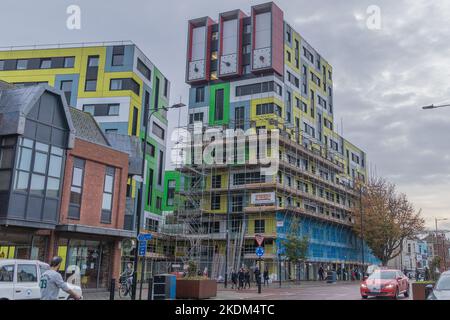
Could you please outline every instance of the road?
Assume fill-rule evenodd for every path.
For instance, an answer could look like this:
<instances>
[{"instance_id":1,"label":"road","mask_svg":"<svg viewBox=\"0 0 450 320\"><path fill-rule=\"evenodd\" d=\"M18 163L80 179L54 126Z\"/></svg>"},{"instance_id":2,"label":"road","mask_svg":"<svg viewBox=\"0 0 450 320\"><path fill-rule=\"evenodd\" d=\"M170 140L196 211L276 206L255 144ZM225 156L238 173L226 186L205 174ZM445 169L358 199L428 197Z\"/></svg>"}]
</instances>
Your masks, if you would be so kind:
<instances>
[{"instance_id":1,"label":"road","mask_svg":"<svg viewBox=\"0 0 450 320\"><path fill-rule=\"evenodd\" d=\"M292 286L288 288L278 288L276 284L273 284L272 287L266 288L262 287L262 293L258 295L256 288L239 291L228 289L220 289L216 299L223 300L241 299L244 300L256 300L260 299L265 300L362 300L359 291L359 282L357 283L338 283L334 284L314 283L297 286ZM399 300L409 300L407 299L402 296ZM374 299L378 299L376 298L369 298L369 300Z\"/></svg>"}]
</instances>

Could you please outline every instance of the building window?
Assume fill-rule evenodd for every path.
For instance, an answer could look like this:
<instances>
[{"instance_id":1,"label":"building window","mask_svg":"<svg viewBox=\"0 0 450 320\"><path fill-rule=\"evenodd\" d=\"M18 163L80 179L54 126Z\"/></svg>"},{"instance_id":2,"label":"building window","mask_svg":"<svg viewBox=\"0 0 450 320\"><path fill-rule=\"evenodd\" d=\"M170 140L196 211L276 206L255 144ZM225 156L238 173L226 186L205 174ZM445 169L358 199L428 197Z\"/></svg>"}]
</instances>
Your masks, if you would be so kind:
<instances>
[{"instance_id":1,"label":"building window","mask_svg":"<svg viewBox=\"0 0 450 320\"><path fill-rule=\"evenodd\" d=\"M14 147L17 140L13 137L4 137L0 139L0 191L6 191L10 190L11 171L14 165L14 154L15 152Z\"/></svg>"},{"instance_id":2,"label":"building window","mask_svg":"<svg viewBox=\"0 0 450 320\"><path fill-rule=\"evenodd\" d=\"M51 59L47 58L45 59L41 59L40 64L40 69L50 69L51 67Z\"/></svg>"},{"instance_id":3,"label":"building window","mask_svg":"<svg viewBox=\"0 0 450 320\"><path fill-rule=\"evenodd\" d=\"M147 194L147 206L151 206L152 204L153 186L153 179L154 173L153 169L149 168L148 175L149 175L148 179Z\"/></svg>"},{"instance_id":4,"label":"building window","mask_svg":"<svg viewBox=\"0 0 450 320\"><path fill-rule=\"evenodd\" d=\"M123 66L124 62L124 53L122 52L120 53L113 53L112 58L112 66Z\"/></svg>"},{"instance_id":5,"label":"building window","mask_svg":"<svg viewBox=\"0 0 450 320\"><path fill-rule=\"evenodd\" d=\"M212 176L212 188L221 188L221 175L214 175L216 176Z\"/></svg>"},{"instance_id":6,"label":"building window","mask_svg":"<svg viewBox=\"0 0 450 320\"><path fill-rule=\"evenodd\" d=\"M212 32L212 38L210 39L214 40L218 40L218 32Z\"/></svg>"},{"instance_id":7,"label":"building window","mask_svg":"<svg viewBox=\"0 0 450 320\"><path fill-rule=\"evenodd\" d=\"M166 203L167 206L172 206L174 205L174 201L176 189L176 181L174 180L168 180L167 198Z\"/></svg>"},{"instance_id":8,"label":"building window","mask_svg":"<svg viewBox=\"0 0 450 320\"><path fill-rule=\"evenodd\" d=\"M220 194L212 194L211 197L211 210L220 210L220 206L221 198Z\"/></svg>"},{"instance_id":9,"label":"building window","mask_svg":"<svg viewBox=\"0 0 450 320\"><path fill-rule=\"evenodd\" d=\"M160 126L157 123L153 122L152 131L152 133L156 135L156 136L162 140L164 140L165 136L165 130Z\"/></svg>"},{"instance_id":10,"label":"building window","mask_svg":"<svg viewBox=\"0 0 450 320\"><path fill-rule=\"evenodd\" d=\"M140 93L140 86L134 79L130 78L121 78L117 79L111 79L110 84L110 91L130 90L136 94L137 95L141 94Z\"/></svg>"},{"instance_id":11,"label":"building window","mask_svg":"<svg viewBox=\"0 0 450 320\"><path fill-rule=\"evenodd\" d=\"M243 196L233 196L232 199L231 211L234 213L238 212L242 212L243 210Z\"/></svg>"},{"instance_id":12,"label":"building window","mask_svg":"<svg viewBox=\"0 0 450 320\"><path fill-rule=\"evenodd\" d=\"M159 226L159 221L154 219L148 218L146 218L145 227L146 230L152 232L158 232Z\"/></svg>"},{"instance_id":13,"label":"building window","mask_svg":"<svg viewBox=\"0 0 450 320\"><path fill-rule=\"evenodd\" d=\"M74 66L75 61L75 57L65 57L64 60L64 64L63 62L64 68L73 68Z\"/></svg>"},{"instance_id":14,"label":"building window","mask_svg":"<svg viewBox=\"0 0 450 320\"><path fill-rule=\"evenodd\" d=\"M164 96L167 97L168 97L169 91L169 82L165 77L164 82Z\"/></svg>"},{"instance_id":15,"label":"building window","mask_svg":"<svg viewBox=\"0 0 450 320\"><path fill-rule=\"evenodd\" d=\"M104 183L103 198L102 202L101 223L111 224L113 196L115 174L115 169L111 167L107 167L106 169Z\"/></svg>"},{"instance_id":16,"label":"building window","mask_svg":"<svg viewBox=\"0 0 450 320\"><path fill-rule=\"evenodd\" d=\"M73 82L72 80L67 80L65 81L61 81L60 86L60 90L64 92L66 99L67 103L70 104L72 90L72 86Z\"/></svg>"},{"instance_id":17,"label":"building window","mask_svg":"<svg viewBox=\"0 0 450 320\"><path fill-rule=\"evenodd\" d=\"M151 157L155 157L155 153L156 149L154 145L150 143L147 142L147 154L151 156Z\"/></svg>"},{"instance_id":18,"label":"building window","mask_svg":"<svg viewBox=\"0 0 450 320\"><path fill-rule=\"evenodd\" d=\"M205 100L205 88L203 87L199 87L195 89L195 102L197 103L204 102Z\"/></svg>"},{"instance_id":19,"label":"building window","mask_svg":"<svg viewBox=\"0 0 450 320\"><path fill-rule=\"evenodd\" d=\"M203 122L203 113L201 112L197 113L193 113L189 114L189 122L190 124L194 124L194 122Z\"/></svg>"},{"instance_id":20,"label":"building window","mask_svg":"<svg viewBox=\"0 0 450 320\"><path fill-rule=\"evenodd\" d=\"M291 54L288 50L287 52L287 61L290 62L291 62Z\"/></svg>"},{"instance_id":21,"label":"building window","mask_svg":"<svg viewBox=\"0 0 450 320\"><path fill-rule=\"evenodd\" d=\"M215 106L214 119L215 121L219 121L223 120L224 112L224 90L222 89L217 89L215 93Z\"/></svg>"},{"instance_id":22,"label":"building window","mask_svg":"<svg viewBox=\"0 0 450 320\"><path fill-rule=\"evenodd\" d=\"M162 198L157 196L156 199L156 208L157 210L161 210L162 208Z\"/></svg>"},{"instance_id":23,"label":"building window","mask_svg":"<svg viewBox=\"0 0 450 320\"><path fill-rule=\"evenodd\" d=\"M17 60L16 69L19 70L26 70L28 65L28 60L24 59L19 59Z\"/></svg>"},{"instance_id":24,"label":"building window","mask_svg":"<svg viewBox=\"0 0 450 320\"><path fill-rule=\"evenodd\" d=\"M157 179L158 185L162 185L163 179L164 160L164 152L160 150L159 153L159 157L158 174L158 181Z\"/></svg>"},{"instance_id":25,"label":"building window","mask_svg":"<svg viewBox=\"0 0 450 320\"><path fill-rule=\"evenodd\" d=\"M256 220L255 219L254 224L255 233L265 233L265 220Z\"/></svg>"},{"instance_id":26,"label":"building window","mask_svg":"<svg viewBox=\"0 0 450 320\"><path fill-rule=\"evenodd\" d=\"M120 111L120 104L97 104L95 105L90 104L86 105L83 105L83 111L89 113L94 116L118 116Z\"/></svg>"},{"instance_id":27,"label":"building window","mask_svg":"<svg viewBox=\"0 0 450 320\"><path fill-rule=\"evenodd\" d=\"M132 125L132 129L131 133L133 136L137 136L138 132L138 109L135 107L133 107L133 112Z\"/></svg>"},{"instance_id":28,"label":"building window","mask_svg":"<svg viewBox=\"0 0 450 320\"><path fill-rule=\"evenodd\" d=\"M4 60L0 60L0 71L3 71L4 69L5 61Z\"/></svg>"},{"instance_id":29,"label":"building window","mask_svg":"<svg viewBox=\"0 0 450 320\"><path fill-rule=\"evenodd\" d=\"M137 62L137 69L146 79L150 81L151 79L151 71L138 57Z\"/></svg>"},{"instance_id":30,"label":"building window","mask_svg":"<svg viewBox=\"0 0 450 320\"><path fill-rule=\"evenodd\" d=\"M157 110L159 109L159 96L160 84L160 80L157 76L155 82L155 88L154 105L154 109Z\"/></svg>"},{"instance_id":31,"label":"building window","mask_svg":"<svg viewBox=\"0 0 450 320\"><path fill-rule=\"evenodd\" d=\"M72 180L70 192L69 213L69 218L74 219L80 219L80 211L82 198L83 184L84 176L85 160L80 159L78 158L74 158L73 165L72 176Z\"/></svg>"},{"instance_id":32,"label":"building window","mask_svg":"<svg viewBox=\"0 0 450 320\"><path fill-rule=\"evenodd\" d=\"M274 113L280 117L282 116L282 111L281 107L276 104L272 103L267 103L263 104L257 104L256 107L256 115L274 114Z\"/></svg>"},{"instance_id":33,"label":"building window","mask_svg":"<svg viewBox=\"0 0 450 320\"><path fill-rule=\"evenodd\" d=\"M245 124L245 111L244 106L240 106L235 108L235 128L244 130Z\"/></svg>"},{"instance_id":34,"label":"building window","mask_svg":"<svg viewBox=\"0 0 450 320\"><path fill-rule=\"evenodd\" d=\"M88 59L88 67L98 67L99 65L99 56L89 56Z\"/></svg>"},{"instance_id":35,"label":"building window","mask_svg":"<svg viewBox=\"0 0 450 320\"><path fill-rule=\"evenodd\" d=\"M97 84L97 80L95 79L93 80L86 80L85 85L85 91L96 91Z\"/></svg>"}]
</instances>

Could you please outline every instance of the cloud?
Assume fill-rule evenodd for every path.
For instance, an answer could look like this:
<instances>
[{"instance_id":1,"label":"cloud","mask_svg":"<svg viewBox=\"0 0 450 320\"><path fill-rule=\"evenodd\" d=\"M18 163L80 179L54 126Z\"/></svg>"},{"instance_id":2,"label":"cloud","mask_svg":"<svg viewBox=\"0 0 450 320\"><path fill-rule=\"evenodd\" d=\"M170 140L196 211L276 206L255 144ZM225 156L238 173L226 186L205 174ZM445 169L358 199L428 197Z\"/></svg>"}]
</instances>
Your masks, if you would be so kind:
<instances>
[{"instance_id":1,"label":"cloud","mask_svg":"<svg viewBox=\"0 0 450 320\"><path fill-rule=\"evenodd\" d=\"M376 0L349 0L345 1L327 0L278 0L277 4L285 13L285 19L334 66L335 120L346 137L366 151L372 168L392 180L431 221L433 216L450 216L450 138L450 109L423 111L419 106L450 101L450 22L450 0ZM132 39L172 81L172 100L177 103L181 95L185 103L188 97L187 86L184 82L187 25L189 19L208 15L217 20L218 13L239 8L248 13L251 6L265 1L168 0L164 1L135 0L131 3L116 0L106 1L77 0L82 12L82 31L70 31L65 28L65 8L74 1L58 1L56 8L53 1L3 0L0 15L0 30L13 30L2 34L2 45ZM382 22L381 30L370 30L366 27L367 7L373 4L380 6ZM178 121L178 112L170 112L172 126ZM341 129L341 118L344 125Z\"/></svg>"}]
</instances>

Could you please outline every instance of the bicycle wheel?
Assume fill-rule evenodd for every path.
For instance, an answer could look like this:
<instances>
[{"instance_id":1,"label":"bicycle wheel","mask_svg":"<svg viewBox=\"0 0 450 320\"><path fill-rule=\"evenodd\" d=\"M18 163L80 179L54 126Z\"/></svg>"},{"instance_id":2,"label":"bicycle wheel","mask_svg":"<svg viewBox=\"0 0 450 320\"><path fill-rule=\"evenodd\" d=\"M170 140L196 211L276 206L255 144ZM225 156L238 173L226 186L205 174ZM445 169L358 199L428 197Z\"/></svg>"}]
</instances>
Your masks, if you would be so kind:
<instances>
[{"instance_id":1,"label":"bicycle wheel","mask_svg":"<svg viewBox=\"0 0 450 320\"><path fill-rule=\"evenodd\" d=\"M119 293L119 297L121 298L125 298L128 293L129 290L128 290L126 285L122 284L120 284L118 289Z\"/></svg>"}]
</instances>

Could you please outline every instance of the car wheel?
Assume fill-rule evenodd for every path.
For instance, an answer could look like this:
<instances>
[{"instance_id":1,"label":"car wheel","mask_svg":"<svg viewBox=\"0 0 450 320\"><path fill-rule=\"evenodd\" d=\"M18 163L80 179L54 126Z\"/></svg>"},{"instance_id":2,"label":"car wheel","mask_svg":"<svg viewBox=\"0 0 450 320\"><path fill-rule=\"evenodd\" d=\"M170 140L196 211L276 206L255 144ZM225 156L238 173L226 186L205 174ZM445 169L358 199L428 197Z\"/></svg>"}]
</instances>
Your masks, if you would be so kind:
<instances>
[{"instance_id":1,"label":"car wheel","mask_svg":"<svg viewBox=\"0 0 450 320\"><path fill-rule=\"evenodd\" d=\"M368 299L368 296L364 295L363 294L362 299Z\"/></svg>"}]
</instances>

